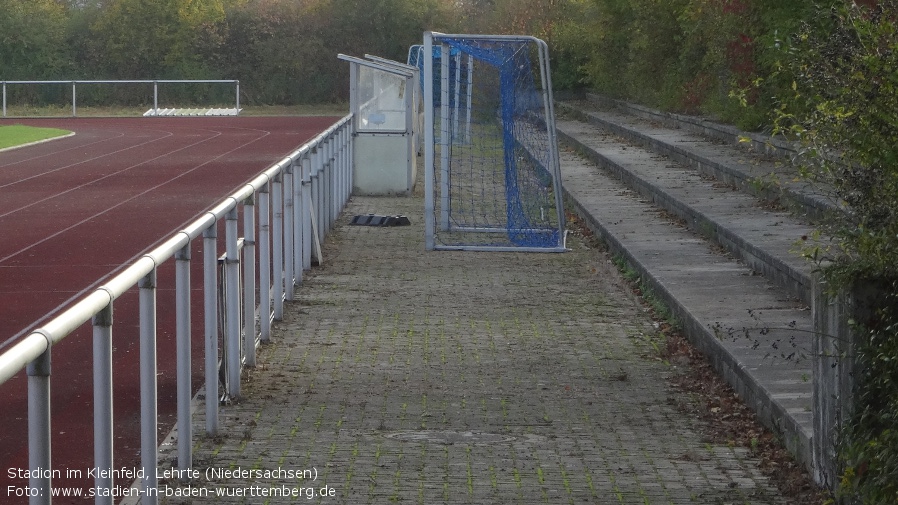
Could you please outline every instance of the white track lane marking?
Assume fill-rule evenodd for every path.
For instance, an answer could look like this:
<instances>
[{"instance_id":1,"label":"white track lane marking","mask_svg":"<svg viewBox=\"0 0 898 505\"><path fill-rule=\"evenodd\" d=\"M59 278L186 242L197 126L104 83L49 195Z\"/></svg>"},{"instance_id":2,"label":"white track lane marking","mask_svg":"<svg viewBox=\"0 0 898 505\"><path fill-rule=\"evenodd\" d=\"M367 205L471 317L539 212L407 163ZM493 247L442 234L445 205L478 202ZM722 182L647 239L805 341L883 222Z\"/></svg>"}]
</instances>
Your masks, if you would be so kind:
<instances>
[{"instance_id":1,"label":"white track lane marking","mask_svg":"<svg viewBox=\"0 0 898 505\"><path fill-rule=\"evenodd\" d=\"M152 158L143 161L84 183L80 185L71 187L63 191L32 202L28 204L2 214L0 214L0 218L2 218L64 195L82 188L126 172L150 162L157 160L216 138L223 134L209 129L208 131L216 134L197 142ZM167 136L159 139L171 137L175 133L171 133ZM0 186L1 189L6 186ZM121 150L124 151L131 148Z\"/></svg>"},{"instance_id":2,"label":"white track lane marking","mask_svg":"<svg viewBox=\"0 0 898 505\"><path fill-rule=\"evenodd\" d=\"M4 184L0 184L0 189L2 189L34 179L52 174L69 168L76 167L82 164L125 152L126 151L166 139L174 135L172 132L168 132L155 130L167 134L158 138L111 152L93 157L79 162L66 165L21 179ZM29 161L39 159L43 156L30 159ZM67 149L59 152L65 152L71 149ZM11 164L4 166L11 166Z\"/></svg>"},{"instance_id":3,"label":"white track lane marking","mask_svg":"<svg viewBox=\"0 0 898 505\"><path fill-rule=\"evenodd\" d=\"M242 128L232 128L260 132L264 134L200 164L176 176L145 191L106 209L53 234L14 253L0 259L0 264L38 245L79 226L128 202L153 191L225 156L254 143L270 135L270 131ZM66 300L53 309L47 312L37 320L35 324L48 320L60 311L86 293L94 289L104 281L114 275L149 250L168 238L167 236L157 240L112 270ZM30 325L1 343L0 349L31 331L36 325ZM184 222L184 224L191 222L195 217ZM183 229L183 224L174 229ZM209 208L199 211L198 214Z\"/></svg>"},{"instance_id":4,"label":"white track lane marking","mask_svg":"<svg viewBox=\"0 0 898 505\"><path fill-rule=\"evenodd\" d=\"M68 148L53 152L19 160L14 162L4 164L0 164L0 168L4 168L27 162L33 161L52 156L57 156L62 153L91 146L105 142L111 141L125 136L125 134L120 132L116 135L111 137L104 138L83 144L79 144ZM80 138L76 134L75 139L80 141Z\"/></svg>"}]
</instances>

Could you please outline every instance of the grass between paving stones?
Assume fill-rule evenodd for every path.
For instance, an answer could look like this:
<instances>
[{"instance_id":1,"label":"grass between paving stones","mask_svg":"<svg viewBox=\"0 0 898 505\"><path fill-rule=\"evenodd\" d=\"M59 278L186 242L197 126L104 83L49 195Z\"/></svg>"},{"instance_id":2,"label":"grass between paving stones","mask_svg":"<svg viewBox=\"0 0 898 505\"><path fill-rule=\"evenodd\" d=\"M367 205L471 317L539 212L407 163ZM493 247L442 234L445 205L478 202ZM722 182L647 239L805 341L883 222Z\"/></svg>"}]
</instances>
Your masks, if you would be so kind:
<instances>
[{"instance_id":1,"label":"grass between paving stones","mask_svg":"<svg viewBox=\"0 0 898 505\"><path fill-rule=\"evenodd\" d=\"M642 287L638 274L625 263L615 258L614 263L628 282L632 290L651 314L663 338L663 342L653 344L657 354L656 358L679 368L681 373L673 374L669 380L675 389L684 393L685 400L678 401L676 407L704 421L704 434L711 443L742 447L750 450L761 462L761 471L774 483L790 505L829 505L833 502L829 493L817 486L803 466L799 465L777 437L762 425L754 413L733 390L713 369L703 354L690 344L681 333L677 323L670 318L670 311ZM568 212L568 226L573 234L580 237L592 247L607 248L575 213Z\"/></svg>"},{"instance_id":2,"label":"grass between paving stones","mask_svg":"<svg viewBox=\"0 0 898 505\"><path fill-rule=\"evenodd\" d=\"M17 125L0 126L0 149L22 145L34 142L58 137L70 134L71 132L63 129L47 128L40 128L15 124Z\"/></svg>"}]
</instances>

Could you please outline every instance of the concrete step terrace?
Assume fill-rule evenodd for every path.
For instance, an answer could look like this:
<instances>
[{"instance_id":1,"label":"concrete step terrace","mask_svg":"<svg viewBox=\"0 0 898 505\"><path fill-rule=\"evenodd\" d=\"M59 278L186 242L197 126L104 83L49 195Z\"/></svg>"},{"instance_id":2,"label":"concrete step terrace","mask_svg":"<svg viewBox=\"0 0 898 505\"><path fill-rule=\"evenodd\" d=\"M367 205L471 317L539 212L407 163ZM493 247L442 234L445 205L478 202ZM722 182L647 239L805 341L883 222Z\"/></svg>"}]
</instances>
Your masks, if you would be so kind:
<instances>
[{"instance_id":1,"label":"concrete step terrace","mask_svg":"<svg viewBox=\"0 0 898 505\"><path fill-rule=\"evenodd\" d=\"M600 129L593 121L560 120L556 123L560 138L572 148L562 155L562 171L566 194L578 212L641 279L653 296L663 301L690 340L709 357L711 363L757 413L760 419L782 437L785 444L804 464L810 466L812 427L811 400L812 393L810 353L813 328L809 307L811 268L789 250L811 230L810 225L759 203L755 197L736 190L727 182L714 180L690 166L615 136L618 132Z\"/></svg>"}]
</instances>

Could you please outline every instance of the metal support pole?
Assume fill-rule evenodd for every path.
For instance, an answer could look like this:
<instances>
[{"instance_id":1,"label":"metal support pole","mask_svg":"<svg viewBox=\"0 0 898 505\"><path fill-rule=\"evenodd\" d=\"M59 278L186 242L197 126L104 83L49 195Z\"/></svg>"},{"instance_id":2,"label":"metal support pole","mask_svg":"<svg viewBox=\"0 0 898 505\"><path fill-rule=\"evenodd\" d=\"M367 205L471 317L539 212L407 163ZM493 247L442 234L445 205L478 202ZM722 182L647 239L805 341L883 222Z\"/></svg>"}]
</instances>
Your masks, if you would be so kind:
<instances>
[{"instance_id":1,"label":"metal support pole","mask_svg":"<svg viewBox=\"0 0 898 505\"><path fill-rule=\"evenodd\" d=\"M2 113L3 117L7 117L7 94L6 83L4 80L2 83Z\"/></svg>"},{"instance_id":2,"label":"metal support pole","mask_svg":"<svg viewBox=\"0 0 898 505\"><path fill-rule=\"evenodd\" d=\"M315 148L313 154L313 160L311 176L312 202L314 223L314 231L317 239L320 244L322 231L321 218L321 203L322 199L321 182L323 159L323 146L319 143Z\"/></svg>"},{"instance_id":3,"label":"metal support pole","mask_svg":"<svg viewBox=\"0 0 898 505\"><path fill-rule=\"evenodd\" d=\"M322 199L322 170L319 168L314 170L312 175L313 209L314 229L315 237L319 244L323 242L322 211L321 213L322 205L321 203ZM321 258L317 258L317 249L316 251L316 261L321 265ZM320 160L320 155L316 157Z\"/></svg>"},{"instance_id":4,"label":"metal support pole","mask_svg":"<svg viewBox=\"0 0 898 505\"><path fill-rule=\"evenodd\" d=\"M311 267L312 237L311 214L311 202L312 198L311 175L312 158L310 153L307 152L302 159L302 183L301 190L302 194L301 203L301 209L300 213L302 222L302 268L308 271Z\"/></svg>"},{"instance_id":5,"label":"metal support pole","mask_svg":"<svg viewBox=\"0 0 898 505\"><path fill-rule=\"evenodd\" d=\"M326 162L324 146L320 144L317 153L317 166L313 180L313 187L317 196L315 199L315 212L317 223L318 237L319 243L323 244L325 235L325 215L324 213L326 196L324 180L325 176L325 166Z\"/></svg>"},{"instance_id":6,"label":"metal support pole","mask_svg":"<svg viewBox=\"0 0 898 505\"><path fill-rule=\"evenodd\" d=\"M330 202L328 210L328 230L331 230L336 222L337 217L339 213L339 207L338 172L339 172L336 151L338 140L338 133L334 132L329 137L327 145L327 150L329 170L328 182L329 186L328 190Z\"/></svg>"},{"instance_id":7,"label":"metal support pole","mask_svg":"<svg viewBox=\"0 0 898 505\"><path fill-rule=\"evenodd\" d=\"M93 370L94 390L93 394L94 408L94 466L101 470L94 481L94 486L99 489L112 490L114 483L112 474L103 472L113 469L113 450L114 446L113 425L113 376L112 335L113 313L112 302L108 306L93 317ZM103 496L95 496L95 505L112 505L114 501L113 495Z\"/></svg>"},{"instance_id":8,"label":"metal support pole","mask_svg":"<svg viewBox=\"0 0 898 505\"><path fill-rule=\"evenodd\" d=\"M323 140L321 148L322 156L321 182L322 190L322 200L320 209L321 213L321 222L322 238L327 235L330 225L331 203L332 199L330 178L332 171L329 146L332 140L329 135Z\"/></svg>"},{"instance_id":9,"label":"metal support pole","mask_svg":"<svg viewBox=\"0 0 898 505\"><path fill-rule=\"evenodd\" d=\"M77 100L76 95L76 82L72 80L72 115L73 117L77 117L77 108L76 104Z\"/></svg>"},{"instance_id":10,"label":"metal support pole","mask_svg":"<svg viewBox=\"0 0 898 505\"><path fill-rule=\"evenodd\" d=\"M433 250L435 246L435 205L434 190L435 182L434 165L435 159L434 136L433 63L432 41L433 37L431 32L425 32L424 39L423 55L424 59L424 75L423 79L425 116L424 133L424 148L425 210L424 214L425 220L425 250Z\"/></svg>"},{"instance_id":11,"label":"metal support pole","mask_svg":"<svg viewBox=\"0 0 898 505\"><path fill-rule=\"evenodd\" d=\"M284 285L283 234L283 187L281 174L277 174L273 182L271 190L273 213L273 227L272 231L273 245L273 262L272 266L273 274L273 282L274 320L282 320L284 312Z\"/></svg>"},{"instance_id":12,"label":"metal support pole","mask_svg":"<svg viewBox=\"0 0 898 505\"><path fill-rule=\"evenodd\" d=\"M31 472L29 483L30 488L39 490L38 495L29 497L29 505L49 505L51 501L51 425L50 418L51 412L50 393L51 349L50 347L38 358L27 365L28 384L28 431L29 453L29 468Z\"/></svg>"},{"instance_id":13,"label":"metal support pole","mask_svg":"<svg viewBox=\"0 0 898 505\"><path fill-rule=\"evenodd\" d=\"M440 165L441 179L441 188L440 193L441 197L440 230L449 230L449 211L450 207L449 200L450 196L449 189L450 182L449 177L450 141L451 134L450 125L450 85L449 74L450 50L446 44L440 44L441 52L441 106L440 129L441 161Z\"/></svg>"},{"instance_id":14,"label":"metal support pole","mask_svg":"<svg viewBox=\"0 0 898 505\"><path fill-rule=\"evenodd\" d=\"M312 185L312 212L315 223L314 227L315 235L319 243L321 243L321 153L321 146L317 145L312 152L312 173L311 177Z\"/></svg>"},{"instance_id":15,"label":"metal support pole","mask_svg":"<svg viewBox=\"0 0 898 505\"><path fill-rule=\"evenodd\" d=\"M342 192L342 157L341 153L342 145L342 132L338 129L334 134L334 140L332 156L334 160L334 192L335 196L333 220L335 226L343 206Z\"/></svg>"},{"instance_id":16,"label":"metal support pole","mask_svg":"<svg viewBox=\"0 0 898 505\"><path fill-rule=\"evenodd\" d=\"M239 80L235 81L235 85L236 105L236 114L239 115L240 109L240 85Z\"/></svg>"},{"instance_id":17,"label":"metal support pole","mask_svg":"<svg viewBox=\"0 0 898 505\"><path fill-rule=\"evenodd\" d=\"M217 296L217 222L204 231L204 312L205 346L204 366L205 370L205 392L206 434L212 436L218 433L219 420L218 411L219 402L218 391L219 382L218 365L218 319Z\"/></svg>"},{"instance_id":18,"label":"metal support pole","mask_svg":"<svg viewBox=\"0 0 898 505\"><path fill-rule=\"evenodd\" d=\"M473 55L469 55L467 69L468 67L466 102L466 120L465 143L470 144L472 140L471 137L471 121L472 107L473 85L474 60Z\"/></svg>"},{"instance_id":19,"label":"metal support pole","mask_svg":"<svg viewBox=\"0 0 898 505\"><path fill-rule=\"evenodd\" d=\"M337 180L338 196L338 215L345 203L345 130L342 126L336 133L337 138L336 151Z\"/></svg>"},{"instance_id":20,"label":"metal support pole","mask_svg":"<svg viewBox=\"0 0 898 505\"><path fill-rule=\"evenodd\" d=\"M552 88L549 49L544 41L538 39L541 73L541 78L545 108L545 113L547 120L548 140L550 147L550 155L551 171L553 175L553 185L555 197L557 221L559 232L558 246L562 248L565 246L565 219L561 177L560 160L558 149L557 133L554 118L554 99L552 95Z\"/></svg>"},{"instance_id":21,"label":"metal support pole","mask_svg":"<svg viewBox=\"0 0 898 505\"><path fill-rule=\"evenodd\" d=\"M154 105L153 107L154 111L153 115L158 117L158 82L154 80L153 85L153 95Z\"/></svg>"},{"instance_id":22,"label":"metal support pole","mask_svg":"<svg viewBox=\"0 0 898 505\"><path fill-rule=\"evenodd\" d=\"M192 441L193 437L191 418L192 382L191 322L191 278L190 274L191 260L191 247L189 243L175 254L176 262L176 288L175 292L176 306L177 389L178 469L187 470L192 467Z\"/></svg>"},{"instance_id":23,"label":"metal support pole","mask_svg":"<svg viewBox=\"0 0 898 505\"><path fill-rule=\"evenodd\" d=\"M255 279L256 248L255 235L255 204L252 195L244 201L244 236L243 259L243 285L244 333L243 348L246 366L254 367L256 363L255 340L256 333L255 316L255 290L256 286Z\"/></svg>"},{"instance_id":24,"label":"metal support pole","mask_svg":"<svg viewBox=\"0 0 898 505\"><path fill-rule=\"evenodd\" d=\"M454 103L452 108L453 114L452 120L453 138L458 138L459 116L460 107L461 79L462 53L460 51L456 54L455 61L455 72L454 79L455 87L453 95Z\"/></svg>"},{"instance_id":25,"label":"metal support pole","mask_svg":"<svg viewBox=\"0 0 898 505\"><path fill-rule=\"evenodd\" d=\"M259 307L261 330L261 342L266 343L270 342L271 330L271 271L270 204L269 184L267 184L258 192L259 202L259 235L258 239L260 296Z\"/></svg>"},{"instance_id":26,"label":"metal support pole","mask_svg":"<svg viewBox=\"0 0 898 505\"><path fill-rule=\"evenodd\" d=\"M241 346L240 331L239 265L240 261L238 246L238 212L236 207L228 211L225 222L226 246L225 273L226 277L225 303L226 348L227 392L231 399L238 399L240 395L240 384L241 362L240 350Z\"/></svg>"},{"instance_id":27,"label":"metal support pole","mask_svg":"<svg viewBox=\"0 0 898 505\"><path fill-rule=\"evenodd\" d=\"M285 299L288 301L293 301L295 292L294 261L294 245L293 241L294 213L293 182L294 178L293 169L292 165L287 167L283 173L283 189L284 209L283 214L284 222L283 227L284 269Z\"/></svg>"},{"instance_id":28,"label":"metal support pole","mask_svg":"<svg viewBox=\"0 0 898 505\"><path fill-rule=\"evenodd\" d=\"M292 252L293 264L293 271L297 286L301 286L303 279L303 230L304 222L302 217L303 205L303 199L302 195L303 187L303 168L301 159L295 159L292 165L293 180L292 185L293 210L292 227L293 248Z\"/></svg>"},{"instance_id":29,"label":"metal support pole","mask_svg":"<svg viewBox=\"0 0 898 505\"><path fill-rule=\"evenodd\" d=\"M140 368L141 430L141 463L144 474L142 481L142 504L156 505L158 501L157 490L158 485L156 471L158 462L157 451L157 425L158 421L157 402L156 299L156 268L139 282Z\"/></svg>"},{"instance_id":30,"label":"metal support pole","mask_svg":"<svg viewBox=\"0 0 898 505\"><path fill-rule=\"evenodd\" d=\"M354 178L355 152L354 147L355 137L353 136L353 132L349 123L346 124L347 143L347 172L348 176L347 189L347 198L351 195L354 185Z\"/></svg>"},{"instance_id":31,"label":"metal support pole","mask_svg":"<svg viewBox=\"0 0 898 505\"><path fill-rule=\"evenodd\" d=\"M335 221L339 214L344 204L343 195L343 144L344 140L342 128L335 131L334 159L335 173L334 179L335 181Z\"/></svg>"}]
</instances>

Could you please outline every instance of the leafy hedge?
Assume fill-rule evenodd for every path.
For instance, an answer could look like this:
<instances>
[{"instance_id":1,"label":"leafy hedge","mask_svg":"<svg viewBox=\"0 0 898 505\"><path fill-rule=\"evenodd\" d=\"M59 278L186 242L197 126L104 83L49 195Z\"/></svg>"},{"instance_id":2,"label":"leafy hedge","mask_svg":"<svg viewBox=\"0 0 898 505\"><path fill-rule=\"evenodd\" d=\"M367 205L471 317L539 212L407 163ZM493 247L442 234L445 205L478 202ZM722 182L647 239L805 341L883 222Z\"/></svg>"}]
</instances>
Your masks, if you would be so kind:
<instances>
[{"instance_id":1,"label":"leafy hedge","mask_svg":"<svg viewBox=\"0 0 898 505\"><path fill-rule=\"evenodd\" d=\"M577 17L569 18L557 32L554 46L562 57L555 83L569 83L594 90L606 95L627 99L668 110L712 115L747 129L759 129L769 124L770 114L782 83L780 78L770 79L783 64L783 58L788 52L789 37L812 10L807 2L783 2L776 0L594 0L587 2L576 2L581 10ZM573 68L563 59L573 54L578 64Z\"/></svg>"},{"instance_id":2,"label":"leafy hedge","mask_svg":"<svg viewBox=\"0 0 898 505\"><path fill-rule=\"evenodd\" d=\"M860 498L863 503L898 503L898 320L898 0L880 0L876 6L859 6L851 2L840 2L821 10L797 34L789 71L796 79L783 98L777 125L799 138L806 152L801 169L807 178L828 189L846 207L846 215L826 223L837 253L812 255L824 264L823 273L834 287L874 286L879 295L871 308L872 316L866 321L856 321L861 338L857 345L858 374L854 413L843 428L839 451L844 470L841 485L843 494Z\"/></svg>"}]
</instances>

